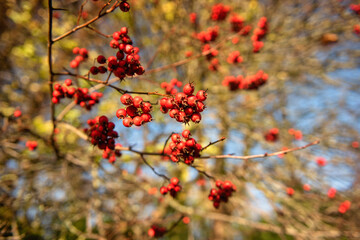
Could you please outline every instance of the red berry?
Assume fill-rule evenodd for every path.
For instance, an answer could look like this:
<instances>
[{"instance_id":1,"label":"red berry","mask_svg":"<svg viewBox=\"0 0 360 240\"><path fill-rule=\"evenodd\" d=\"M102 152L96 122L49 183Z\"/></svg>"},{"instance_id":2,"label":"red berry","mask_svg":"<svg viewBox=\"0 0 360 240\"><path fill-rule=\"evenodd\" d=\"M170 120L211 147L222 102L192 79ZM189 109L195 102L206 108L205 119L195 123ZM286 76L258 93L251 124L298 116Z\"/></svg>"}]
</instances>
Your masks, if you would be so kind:
<instances>
[{"instance_id":1,"label":"red berry","mask_svg":"<svg viewBox=\"0 0 360 240\"><path fill-rule=\"evenodd\" d=\"M171 140L175 143L177 143L181 141L180 135L175 133L173 135L172 133Z\"/></svg>"},{"instance_id":2,"label":"red berry","mask_svg":"<svg viewBox=\"0 0 360 240\"><path fill-rule=\"evenodd\" d=\"M183 92L187 95L192 95L194 91L194 85L191 83L186 84L183 88Z\"/></svg>"},{"instance_id":3,"label":"red berry","mask_svg":"<svg viewBox=\"0 0 360 240\"><path fill-rule=\"evenodd\" d=\"M140 96L137 96L133 98L133 104L136 108L140 108L142 106L143 100Z\"/></svg>"},{"instance_id":4,"label":"red berry","mask_svg":"<svg viewBox=\"0 0 360 240\"><path fill-rule=\"evenodd\" d=\"M15 118L16 117L17 119L17 117L21 117L22 113L21 110L15 110L13 114Z\"/></svg>"},{"instance_id":5,"label":"red berry","mask_svg":"<svg viewBox=\"0 0 360 240\"><path fill-rule=\"evenodd\" d=\"M136 107L133 105L131 105L127 107L126 110L127 114L131 117L133 117L137 116L138 111Z\"/></svg>"},{"instance_id":6,"label":"red berry","mask_svg":"<svg viewBox=\"0 0 360 240\"><path fill-rule=\"evenodd\" d=\"M72 85L72 80L70 79L66 79L64 82L66 86L68 86Z\"/></svg>"},{"instance_id":7,"label":"red berry","mask_svg":"<svg viewBox=\"0 0 360 240\"><path fill-rule=\"evenodd\" d=\"M160 192L163 196L164 195L168 192L167 188L163 186L163 187L160 188Z\"/></svg>"},{"instance_id":8,"label":"red berry","mask_svg":"<svg viewBox=\"0 0 360 240\"><path fill-rule=\"evenodd\" d=\"M116 113L116 116L120 119L122 119L126 117L127 115L127 113L125 109L118 109Z\"/></svg>"},{"instance_id":9,"label":"red berry","mask_svg":"<svg viewBox=\"0 0 360 240\"><path fill-rule=\"evenodd\" d=\"M97 62L100 64L102 64L106 63L106 59L103 55L99 55L97 58Z\"/></svg>"},{"instance_id":10,"label":"red berry","mask_svg":"<svg viewBox=\"0 0 360 240\"><path fill-rule=\"evenodd\" d=\"M125 127L131 127L133 125L133 121L132 118L128 117L126 117L125 119L124 117L123 124Z\"/></svg>"},{"instance_id":11,"label":"red berry","mask_svg":"<svg viewBox=\"0 0 360 240\"><path fill-rule=\"evenodd\" d=\"M78 47L74 47L76 48L73 48L72 52L74 53L72 54L79 54L80 48Z\"/></svg>"},{"instance_id":12,"label":"red berry","mask_svg":"<svg viewBox=\"0 0 360 240\"><path fill-rule=\"evenodd\" d=\"M200 113L196 113L192 115L191 120L195 123L199 123L201 121L201 117Z\"/></svg>"},{"instance_id":13,"label":"red berry","mask_svg":"<svg viewBox=\"0 0 360 240\"><path fill-rule=\"evenodd\" d=\"M199 101L205 101L207 97L207 95L206 91L202 90L201 90L197 92L196 97Z\"/></svg>"},{"instance_id":14,"label":"red berry","mask_svg":"<svg viewBox=\"0 0 360 240\"><path fill-rule=\"evenodd\" d=\"M143 103L141 107L141 108L144 113L148 113L152 110L152 106L151 103L147 102L143 102Z\"/></svg>"},{"instance_id":15,"label":"red berry","mask_svg":"<svg viewBox=\"0 0 360 240\"><path fill-rule=\"evenodd\" d=\"M189 130L185 130L182 132L182 136L187 139L188 138L192 135L191 134Z\"/></svg>"},{"instance_id":16,"label":"red berry","mask_svg":"<svg viewBox=\"0 0 360 240\"><path fill-rule=\"evenodd\" d=\"M178 185L179 181L179 179L175 177L171 178L170 182L174 185L176 185L174 186Z\"/></svg>"},{"instance_id":17,"label":"red berry","mask_svg":"<svg viewBox=\"0 0 360 240\"><path fill-rule=\"evenodd\" d=\"M91 74L96 75L99 73L99 69L95 66L92 66L90 69Z\"/></svg>"},{"instance_id":18,"label":"red berry","mask_svg":"<svg viewBox=\"0 0 360 240\"><path fill-rule=\"evenodd\" d=\"M128 105L132 104L133 100L134 99L130 96L132 95L127 94L123 94L120 99L121 101L124 105Z\"/></svg>"},{"instance_id":19,"label":"red berry","mask_svg":"<svg viewBox=\"0 0 360 240\"><path fill-rule=\"evenodd\" d=\"M135 116L133 119L134 125L137 126L141 126L143 124L143 120L142 117L138 116Z\"/></svg>"},{"instance_id":20,"label":"red berry","mask_svg":"<svg viewBox=\"0 0 360 240\"><path fill-rule=\"evenodd\" d=\"M121 11L126 12L128 12L130 10L130 6L126 1L125 3L124 1L120 3L120 7Z\"/></svg>"},{"instance_id":21,"label":"red berry","mask_svg":"<svg viewBox=\"0 0 360 240\"><path fill-rule=\"evenodd\" d=\"M108 123L108 118L106 116L103 116L99 117L99 123L100 125L104 125Z\"/></svg>"}]
</instances>

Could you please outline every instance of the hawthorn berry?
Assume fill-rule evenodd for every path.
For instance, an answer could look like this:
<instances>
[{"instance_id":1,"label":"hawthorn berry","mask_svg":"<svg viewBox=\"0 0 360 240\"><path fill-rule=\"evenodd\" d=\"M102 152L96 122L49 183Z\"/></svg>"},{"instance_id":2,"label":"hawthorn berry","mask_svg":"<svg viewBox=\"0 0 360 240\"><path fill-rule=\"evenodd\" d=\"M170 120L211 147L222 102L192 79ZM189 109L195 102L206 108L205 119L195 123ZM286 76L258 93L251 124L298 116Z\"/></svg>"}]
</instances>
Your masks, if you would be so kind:
<instances>
[{"instance_id":1,"label":"hawthorn berry","mask_svg":"<svg viewBox=\"0 0 360 240\"><path fill-rule=\"evenodd\" d=\"M13 114L14 117L16 118L21 117L22 113L21 110L15 110Z\"/></svg>"}]
</instances>

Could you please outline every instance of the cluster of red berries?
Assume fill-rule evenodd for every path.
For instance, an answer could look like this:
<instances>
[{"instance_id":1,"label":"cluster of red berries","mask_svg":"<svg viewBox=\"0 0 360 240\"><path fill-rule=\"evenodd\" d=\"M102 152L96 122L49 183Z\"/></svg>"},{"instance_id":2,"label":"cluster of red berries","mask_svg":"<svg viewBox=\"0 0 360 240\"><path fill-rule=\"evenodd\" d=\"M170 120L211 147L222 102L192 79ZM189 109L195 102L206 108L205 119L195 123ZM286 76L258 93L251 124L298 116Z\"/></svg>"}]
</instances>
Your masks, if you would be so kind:
<instances>
[{"instance_id":1,"label":"cluster of red berries","mask_svg":"<svg viewBox=\"0 0 360 240\"><path fill-rule=\"evenodd\" d=\"M201 144L197 143L195 139L190 137L191 135L190 131L188 130L184 130L181 135L184 139L182 141L180 134L174 133L171 137L171 141L167 147L165 148L164 153L170 155L170 159L174 162L177 162L182 161L187 164L190 165L193 163L195 158L200 156L200 151L201 153L202 148Z\"/></svg>"},{"instance_id":2,"label":"cluster of red berries","mask_svg":"<svg viewBox=\"0 0 360 240\"><path fill-rule=\"evenodd\" d=\"M196 38L202 42L202 43L206 43L210 42L215 41L219 34L219 27L217 26L213 26L215 27L209 27L206 31L198 32L200 33L196 34Z\"/></svg>"},{"instance_id":3,"label":"cluster of red berries","mask_svg":"<svg viewBox=\"0 0 360 240\"><path fill-rule=\"evenodd\" d=\"M122 0L122 2L120 4L120 8L122 12L128 12L130 9L130 4L126 1L128 0Z\"/></svg>"},{"instance_id":4,"label":"cluster of red berries","mask_svg":"<svg viewBox=\"0 0 360 240\"><path fill-rule=\"evenodd\" d=\"M162 82L160 86L161 86L161 88L165 89L166 93L166 94L170 94L173 95L177 93L179 91L174 87L180 87L182 86L182 82L179 81L175 78L173 79L168 83L166 82Z\"/></svg>"},{"instance_id":5,"label":"cluster of red berries","mask_svg":"<svg viewBox=\"0 0 360 240\"><path fill-rule=\"evenodd\" d=\"M63 86L59 84L55 84L54 87L52 102L56 104L60 103L60 99L67 97L68 98L74 98L74 102L84 108L88 110L91 110L92 106L96 105L95 104L99 103L99 99L104 95L102 93L94 92L93 91L90 95L88 89L88 88L80 88L68 87L72 85L72 81L70 79L66 79Z\"/></svg>"},{"instance_id":6,"label":"cluster of red berries","mask_svg":"<svg viewBox=\"0 0 360 240\"><path fill-rule=\"evenodd\" d=\"M218 50L213 48L210 48L212 47L208 44L204 44L206 45L203 45L202 50L203 53L209 51L209 52L206 56L207 60L211 60L212 59L218 55Z\"/></svg>"},{"instance_id":7,"label":"cluster of red berries","mask_svg":"<svg viewBox=\"0 0 360 240\"><path fill-rule=\"evenodd\" d=\"M103 157L104 159L108 159L109 163L114 163L116 161L116 157L121 157L122 154L120 150L112 150L107 147L106 148L103 152L102 158ZM119 143L117 143L116 142L115 147L121 147L123 146Z\"/></svg>"},{"instance_id":8,"label":"cluster of red berries","mask_svg":"<svg viewBox=\"0 0 360 240\"><path fill-rule=\"evenodd\" d=\"M54 90L52 96L53 94L52 102L55 104L59 103L61 99L66 97L71 98L73 97L76 91L76 89L72 87L68 88L68 87L72 85L72 83L71 79L66 79L63 86L59 84L58 83L54 85Z\"/></svg>"},{"instance_id":9,"label":"cluster of red berries","mask_svg":"<svg viewBox=\"0 0 360 240\"><path fill-rule=\"evenodd\" d=\"M233 14L232 15L230 19L231 27L231 31L236 32L240 32L243 27L244 22L244 18L240 16L235 13Z\"/></svg>"},{"instance_id":10,"label":"cluster of red berries","mask_svg":"<svg viewBox=\"0 0 360 240\"><path fill-rule=\"evenodd\" d=\"M302 134L301 130L297 130L292 128L288 130L288 132L289 134L294 136L295 140L301 140L302 138Z\"/></svg>"},{"instance_id":11,"label":"cluster of red berries","mask_svg":"<svg viewBox=\"0 0 360 240\"><path fill-rule=\"evenodd\" d=\"M152 225L150 229L148 230L148 234L151 238L152 237L158 238L163 236L167 231L168 230L164 227L161 227L157 225Z\"/></svg>"},{"instance_id":12,"label":"cluster of red berries","mask_svg":"<svg viewBox=\"0 0 360 240\"><path fill-rule=\"evenodd\" d=\"M339 212L343 214L350 209L351 203L351 202L347 200L343 202L342 202L339 207L338 210Z\"/></svg>"},{"instance_id":13,"label":"cluster of red berries","mask_svg":"<svg viewBox=\"0 0 360 240\"><path fill-rule=\"evenodd\" d=\"M350 7L351 10L358 15L360 15L360 4L351 4Z\"/></svg>"},{"instance_id":14,"label":"cluster of red berries","mask_svg":"<svg viewBox=\"0 0 360 240\"><path fill-rule=\"evenodd\" d=\"M238 89L249 90L255 90L259 88L261 86L265 84L268 78L268 75L261 70L260 70L254 75L250 75L245 77L245 78L241 75L237 76L237 77L233 76L229 76L225 77L222 83L222 85L230 87L229 88L229 90L234 91Z\"/></svg>"},{"instance_id":15,"label":"cluster of red berries","mask_svg":"<svg viewBox=\"0 0 360 240\"><path fill-rule=\"evenodd\" d=\"M262 47L263 47L264 43L260 41L265 37L265 36L268 30L267 18L265 17L261 17L258 23L258 27L254 29L253 35L251 38L251 39L253 42L253 52L255 53L259 52Z\"/></svg>"},{"instance_id":16,"label":"cluster of red berries","mask_svg":"<svg viewBox=\"0 0 360 240\"><path fill-rule=\"evenodd\" d=\"M203 53L209 51L208 55L207 53L206 55L206 59L211 62L210 63L208 67L210 71L217 71L219 67L219 60L216 58L215 58L218 54L218 50L213 48L208 44L204 44L206 45L203 45L202 50Z\"/></svg>"},{"instance_id":17,"label":"cluster of red berries","mask_svg":"<svg viewBox=\"0 0 360 240\"><path fill-rule=\"evenodd\" d=\"M25 145L30 151L34 151L37 147L38 145L37 141L27 141Z\"/></svg>"},{"instance_id":18,"label":"cluster of red berries","mask_svg":"<svg viewBox=\"0 0 360 240\"><path fill-rule=\"evenodd\" d=\"M70 66L71 68L75 68L79 67L80 63L84 61L88 58L88 50L86 48L82 48L76 47L72 49L73 54L78 55L70 62Z\"/></svg>"},{"instance_id":19,"label":"cluster of red berries","mask_svg":"<svg viewBox=\"0 0 360 240\"><path fill-rule=\"evenodd\" d=\"M132 98L132 96L128 94L123 94L120 99L120 100L123 104L127 106L126 109L122 108L117 110L116 115L119 119L123 119L123 125L126 127L131 127L132 125L139 126L151 121L152 117L150 113L152 109L152 107L151 103L143 101L143 99L139 96Z\"/></svg>"},{"instance_id":20,"label":"cluster of red berries","mask_svg":"<svg viewBox=\"0 0 360 240\"><path fill-rule=\"evenodd\" d=\"M203 103L207 97L207 93L203 90L199 90L196 95L193 95L194 90L194 86L191 82L183 87L183 92L176 93L173 97L163 98L159 101L161 106L160 108L161 112L165 113L169 112L169 116L179 122L188 123L190 120L195 123L199 123L201 120L201 113L205 108L205 104Z\"/></svg>"},{"instance_id":21,"label":"cluster of red berries","mask_svg":"<svg viewBox=\"0 0 360 240\"><path fill-rule=\"evenodd\" d=\"M142 75L146 70L141 66L140 61L140 57L138 54L140 48L134 47L131 39L128 35L128 31L127 27L123 27L118 31L113 33L113 38L110 42L110 47L118 50L115 56L111 56L107 59L102 55L97 56L97 62L100 64L107 64L107 70L112 71L117 78L123 79L127 76L132 76L135 74ZM106 71L105 66L101 66L97 67L93 65L90 69L90 72L95 75L99 73L105 73Z\"/></svg>"},{"instance_id":22,"label":"cluster of red berries","mask_svg":"<svg viewBox=\"0 0 360 240\"><path fill-rule=\"evenodd\" d=\"M265 133L264 137L266 141L273 142L277 141L279 136L279 129L277 128L273 128L271 129L266 133Z\"/></svg>"},{"instance_id":23,"label":"cluster of red berries","mask_svg":"<svg viewBox=\"0 0 360 240\"><path fill-rule=\"evenodd\" d=\"M162 195L166 195L169 192L170 195L175 198L178 192L181 191L181 185L179 183L179 179L175 177L174 177L172 178L171 178L170 182L167 186L167 187L164 186L160 188L160 192Z\"/></svg>"},{"instance_id":24,"label":"cluster of red berries","mask_svg":"<svg viewBox=\"0 0 360 240\"><path fill-rule=\"evenodd\" d=\"M221 3L217 4L215 4L212 8L211 19L215 21L221 21L225 20L227 16L230 11L230 7Z\"/></svg>"},{"instance_id":25,"label":"cluster of red berries","mask_svg":"<svg viewBox=\"0 0 360 240\"><path fill-rule=\"evenodd\" d=\"M240 56L240 52L238 51L234 51L230 53L227 59L227 62L230 64L242 63L243 62L243 58L244 57Z\"/></svg>"},{"instance_id":26,"label":"cluster of red berries","mask_svg":"<svg viewBox=\"0 0 360 240\"><path fill-rule=\"evenodd\" d=\"M99 149L104 150L108 149L113 150L115 149L115 138L118 138L118 134L115 130L114 132L115 125L113 122L109 121L107 117L105 116L99 116L101 117L97 117L94 119L89 119L87 122L89 126L89 129L84 129L84 131L88 133L88 134L91 139L91 143L95 146L97 145Z\"/></svg>"},{"instance_id":27,"label":"cluster of red berries","mask_svg":"<svg viewBox=\"0 0 360 240\"><path fill-rule=\"evenodd\" d=\"M213 201L213 205L215 208L219 208L221 202L228 202L228 198L231 197L232 194L235 190L236 192L236 186L230 181L225 181L223 182L219 180L217 180L215 184L218 189L212 188L208 197L209 201Z\"/></svg>"}]
</instances>

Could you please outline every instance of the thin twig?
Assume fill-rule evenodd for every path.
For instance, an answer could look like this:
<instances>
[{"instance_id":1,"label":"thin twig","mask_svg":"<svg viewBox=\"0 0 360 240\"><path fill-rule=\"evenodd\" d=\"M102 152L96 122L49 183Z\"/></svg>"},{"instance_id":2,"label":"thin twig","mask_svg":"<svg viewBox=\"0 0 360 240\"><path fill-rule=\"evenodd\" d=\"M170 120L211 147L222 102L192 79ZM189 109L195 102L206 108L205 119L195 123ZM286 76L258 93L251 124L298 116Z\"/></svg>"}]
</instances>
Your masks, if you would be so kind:
<instances>
[{"instance_id":1,"label":"thin twig","mask_svg":"<svg viewBox=\"0 0 360 240\"><path fill-rule=\"evenodd\" d=\"M89 25L85 27L87 27L87 28L93 31L98 34L107 38L111 38L113 36L105 34Z\"/></svg>"},{"instance_id":2,"label":"thin twig","mask_svg":"<svg viewBox=\"0 0 360 240\"><path fill-rule=\"evenodd\" d=\"M213 142L211 142L206 146L201 149L201 151L202 151L211 146L212 145L216 144L217 143L225 140L227 138L223 137L218 140Z\"/></svg>"},{"instance_id":3,"label":"thin twig","mask_svg":"<svg viewBox=\"0 0 360 240\"><path fill-rule=\"evenodd\" d=\"M165 142L163 147L162 154L164 154L165 148L169 140L174 133L173 131L168 137Z\"/></svg>"},{"instance_id":4,"label":"thin twig","mask_svg":"<svg viewBox=\"0 0 360 240\"><path fill-rule=\"evenodd\" d=\"M311 146L316 145L320 143L320 140L317 140L304 146L292 148L290 149L279 151L272 153L267 153L255 155L243 156L225 155L206 156L202 156L198 158L201 159L207 159L212 158L219 159L223 159L227 158L232 159L238 159L245 160L249 159L262 158L279 155L281 154L285 154L299 150L304 149Z\"/></svg>"},{"instance_id":5,"label":"thin twig","mask_svg":"<svg viewBox=\"0 0 360 240\"><path fill-rule=\"evenodd\" d=\"M140 156L143 162L150 168L151 168L151 169L154 173L155 174L158 176L163 178L169 181L170 181L170 178L163 174L157 172L154 167L151 166L144 157L143 154L140 154Z\"/></svg>"},{"instance_id":6,"label":"thin twig","mask_svg":"<svg viewBox=\"0 0 360 240\"><path fill-rule=\"evenodd\" d=\"M49 17L48 24L48 44L47 49L48 57L49 77L49 81L50 99L52 99L53 95L53 86L54 78L52 62L52 46L54 42L52 38L53 13L53 11L52 0L48 0L48 19ZM55 105L51 100L50 103L51 113L51 117L53 128L50 137L50 139L51 145L55 153L57 159L59 159L59 151L56 144L55 139L56 120L55 115Z\"/></svg>"},{"instance_id":7,"label":"thin twig","mask_svg":"<svg viewBox=\"0 0 360 240\"><path fill-rule=\"evenodd\" d=\"M53 38L53 42L56 42L64 38L69 36L70 35L83 28L91 24L107 14L111 13L112 12L119 6L119 2L117 1L116 1L111 8L110 8L104 12L103 13L99 13L99 15L81 25L79 25L67 32L54 39Z\"/></svg>"}]
</instances>

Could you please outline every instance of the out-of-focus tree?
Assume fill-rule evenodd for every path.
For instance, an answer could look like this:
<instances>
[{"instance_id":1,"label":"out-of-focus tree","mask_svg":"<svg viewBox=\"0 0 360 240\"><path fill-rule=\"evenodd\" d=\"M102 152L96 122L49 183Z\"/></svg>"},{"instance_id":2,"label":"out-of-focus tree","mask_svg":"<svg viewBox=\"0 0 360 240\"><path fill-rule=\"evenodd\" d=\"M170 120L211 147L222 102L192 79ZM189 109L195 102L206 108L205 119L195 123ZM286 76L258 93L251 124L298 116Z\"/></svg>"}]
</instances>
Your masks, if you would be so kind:
<instances>
[{"instance_id":1,"label":"out-of-focus tree","mask_svg":"<svg viewBox=\"0 0 360 240\"><path fill-rule=\"evenodd\" d=\"M0 239L141 239L155 237L166 239L356 239L360 237L359 189L360 177L359 153L360 111L359 72L360 5L347 0L313 1L276 0L216 1L139 0L31 1L6 0L0 7L0 78L1 84L0 107ZM121 114L131 115L131 110L121 112L125 94L145 99L135 109L145 113L150 112L153 121L142 125L143 118L121 119ZM207 99L196 96L195 108L186 100L164 102L189 83L195 87L194 96L200 90L206 90ZM174 133L182 133L186 128L201 146L188 142L185 148ZM104 116L115 125L113 134L110 127L98 116ZM186 116L182 118L177 110L164 114L165 108L182 110ZM142 126L125 127L132 121ZM106 141L96 134L107 133ZM194 123L199 117L197 110L201 115L201 123Z\"/></svg>"}]
</instances>

